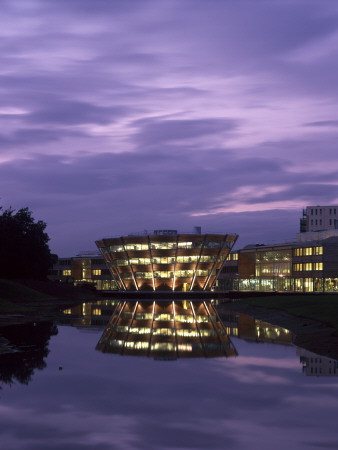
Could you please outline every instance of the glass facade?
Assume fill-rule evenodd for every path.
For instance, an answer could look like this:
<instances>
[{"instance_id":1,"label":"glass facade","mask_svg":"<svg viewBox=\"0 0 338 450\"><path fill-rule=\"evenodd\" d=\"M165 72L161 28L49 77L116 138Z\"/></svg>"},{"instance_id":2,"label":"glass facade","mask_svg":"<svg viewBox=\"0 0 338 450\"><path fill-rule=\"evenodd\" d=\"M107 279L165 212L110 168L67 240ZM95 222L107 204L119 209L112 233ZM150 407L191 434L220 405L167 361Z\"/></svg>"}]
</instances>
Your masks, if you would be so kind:
<instances>
[{"instance_id":1,"label":"glass facade","mask_svg":"<svg viewBox=\"0 0 338 450\"><path fill-rule=\"evenodd\" d=\"M215 284L218 274L237 239L237 235L201 234L154 234L138 236L130 236L101 240L96 243L105 260L114 279L121 290L170 290L177 291L200 290L211 290Z\"/></svg>"},{"instance_id":2,"label":"glass facade","mask_svg":"<svg viewBox=\"0 0 338 450\"><path fill-rule=\"evenodd\" d=\"M300 292L305 293L338 292L338 263L337 252L338 238L330 238L319 241L315 241L302 244L289 244L274 246L254 246L237 251L238 263L232 255L228 257L219 280L220 290L258 291L267 292Z\"/></svg>"}]
</instances>

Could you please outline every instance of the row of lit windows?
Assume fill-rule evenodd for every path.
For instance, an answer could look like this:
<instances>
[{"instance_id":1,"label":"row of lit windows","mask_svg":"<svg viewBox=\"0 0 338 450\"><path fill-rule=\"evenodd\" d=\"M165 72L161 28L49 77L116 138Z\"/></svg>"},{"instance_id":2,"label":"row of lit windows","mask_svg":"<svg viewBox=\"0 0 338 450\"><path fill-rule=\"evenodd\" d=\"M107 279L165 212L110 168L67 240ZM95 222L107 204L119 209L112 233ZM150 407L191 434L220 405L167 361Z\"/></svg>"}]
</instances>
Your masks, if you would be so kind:
<instances>
[{"instance_id":1,"label":"row of lit windows","mask_svg":"<svg viewBox=\"0 0 338 450\"><path fill-rule=\"evenodd\" d=\"M321 246L314 246L316 247L311 247L295 248L294 251L294 256L305 256L318 255L322 255L323 253L323 247Z\"/></svg>"},{"instance_id":2,"label":"row of lit windows","mask_svg":"<svg viewBox=\"0 0 338 450\"><path fill-rule=\"evenodd\" d=\"M291 263L287 262L281 262L273 263L269 262L271 263L260 263L256 264L256 276L271 274L280 275L286 275L290 273L291 269Z\"/></svg>"},{"instance_id":3,"label":"row of lit windows","mask_svg":"<svg viewBox=\"0 0 338 450\"><path fill-rule=\"evenodd\" d=\"M193 346L196 350L201 348L200 344L180 344L176 348L176 344L168 342L158 342L151 344L150 351L165 351L176 352L177 350L182 351L189 351L189 352L193 351ZM124 345L126 349L141 350L145 350L149 349L149 342L125 342L121 340L113 340L110 344L115 347L121 347Z\"/></svg>"},{"instance_id":4,"label":"row of lit windows","mask_svg":"<svg viewBox=\"0 0 338 450\"><path fill-rule=\"evenodd\" d=\"M206 242L162 242L150 243L150 250L165 249L174 249L179 248L190 249L194 248L198 249L202 247L207 248L219 248L223 247L223 242L208 241ZM149 244L127 244L123 245L121 244L109 246L109 251L112 252L137 251L149 251Z\"/></svg>"},{"instance_id":5,"label":"row of lit windows","mask_svg":"<svg viewBox=\"0 0 338 450\"><path fill-rule=\"evenodd\" d=\"M217 261L221 262L224 260L224 256L219 257L211 255L194 255L190 256L177 256L177 258L173 257L164 257L142 258L129 258L129 262L128 264L128 259L118 259L114 261L116 266L125 266L129 264L136 265L141 265L160 264L175 264L175 260L178 263L194 263L201 262L199 263L208 262L215 262Z\"/></svg>"},{"instance_id":6,"label":"row of lit windows","mask_svg":"<svg viewBox=\"0 0 338 450\"><path fill-rule=\"evenodd\" d=\"M135 313L135 320L152 320L153 317L155 321L174 321L174 315L167 313L154 314L150 313ZM195 321L194 316L190 315L181 315L179 314L175 316L176 322L188 323L192 323ZM196 321L199 323L205 323L209 321L208 316L202 315L196 315ZM129 311L124 311L121 316L124 319L128 319L132 318L133 313ZM213 320L215 320L215 316L213 316Z\"/></svg>"},{"instance_id":7,"label":"row of lit windows","mask_svg":"<svg viewBox=\"0 0 338 450\"><path fill-rule=\"evenodd\" d=\"M131 334L136 334L140 335L152 333L155 336L175 336L175 328L156 328L150 329L152 328L138 327L131 327L128 332ZM200 332L196 329L177 329L176 332L177 336L182 337L190 337L209 336L216 336L217 334L214 329L200 330ZM128 331L128 326L118 326L116 329L117 332L122 333L127 333ZM219 334L224 334L221 329Z\"/></svg>"},{"instance_id":8,"label":"row of lit windows","mask_svg":"<svg viewBox=\"0 0 338 450\"><path fill-rule=\"evenodd\" d=\"M215 271L207 270L177 270L175 273L175 278L189 278L193 277L195 272L197 277L208 277L211 273L215 273ZM154 271L153 273L154 278L160 278L173 279L174 277L174 271ZM152 279L152 272L135 272L135 279ZM125 280L129 280L133 278L131 273L122 273L121 278Z\"/></svg>"},{"instance_id":9,"label":"row of lit windows","mask_svg":"<svg viewBox=\"0 0 338 450\"><path fill-rule=\"evenodd\" d=\"M92 271L92 275L96 276L100 276L102 273L101 269L95 269L93 270ZM62 273L63 276L71 276L72 274L72 270L70 269L66 269L68 270L63 270Z\"/></svg>"},{"instance_id":10,"label":"row of lit windows","mask_svg":"<svg viewBox=\"0 0 338 450\"><path fill-rule=\"evenodd\" d=\"M290 261L291 259L291 251L289 250L276 250L272 251L256 252L256 262L261 262L286 261Z\"/></svg>"},{"instance_id":11,"label":"row of lit windows","mask_svg":"<svg viewBox=\"0 0 338 450\"><path fill-rule=\"evenodd\" d=\"M227 258L227 261L237 261L238 259L238 253L230 253Z\"/></svg>"},{"instance_id":12,"label":"row of lit windows","mask_svg":"<svg viewBox=\"0 0 338 450\"><path fill-rule=\"evenodd\" d=\"M293 270L296 271L310 271L315 270L313 271L323 270L323 263L321 262L317 262L319 263L304 263L294 264L293 266Z\"/></svg>"}]
</instances>

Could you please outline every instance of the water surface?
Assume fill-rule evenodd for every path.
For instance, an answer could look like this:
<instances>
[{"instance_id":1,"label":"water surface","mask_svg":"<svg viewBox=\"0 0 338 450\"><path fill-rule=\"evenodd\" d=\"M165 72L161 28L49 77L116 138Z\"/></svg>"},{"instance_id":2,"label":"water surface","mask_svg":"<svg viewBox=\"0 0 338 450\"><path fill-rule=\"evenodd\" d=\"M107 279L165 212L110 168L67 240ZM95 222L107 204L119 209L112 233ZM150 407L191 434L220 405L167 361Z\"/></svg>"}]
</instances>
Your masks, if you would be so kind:
<instances>
[{"instance_id":1,"label":"water surface","mask_svg":"<svg viewBox=\"0 0 338 450\"><path fill-rule=\"evenodd\" d=\"M239 356L210 358L179 358L175 360L159 360L148 357L113 354L95 350L107 323L101 307L85 305L83 311L101 308L101 317L85 314L56 325L48 322L0 328L0 348L5 354L0 355L1 386L0 397L0 447L9 450L34 449L42 450L67 449L257 449L268 448L281 449L338 448L337 414L338 410L338 382L334 369L336 363L279 341L270 334L268 325L254 322L257 336L251 336L248 330L246 340L229 334ZM236 322L229 316L228 328L236 329ZM108 307L106 318L110 317L111 312ZM262 337L263 329L268 334Z\"/></svg>"}]
</instances>

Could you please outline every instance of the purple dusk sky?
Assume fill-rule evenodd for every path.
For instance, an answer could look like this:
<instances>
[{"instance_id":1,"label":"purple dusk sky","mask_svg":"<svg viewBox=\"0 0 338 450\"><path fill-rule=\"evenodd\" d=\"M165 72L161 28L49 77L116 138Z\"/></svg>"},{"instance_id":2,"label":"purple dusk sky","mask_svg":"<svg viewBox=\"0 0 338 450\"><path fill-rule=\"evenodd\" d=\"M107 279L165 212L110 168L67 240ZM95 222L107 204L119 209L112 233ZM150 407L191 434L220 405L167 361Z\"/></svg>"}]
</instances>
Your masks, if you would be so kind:
<instances>
[{"instance_id":1,"label":"purple dusk sky","mask_svg":"<svg viewBox=\"0 0 338 450\"><path fill-rule=\"evenodd\" d=\"M289 0L227 0L153 0L1 0L1 58L0 205L17 209L28 206L32 210L34 218L46 221L52 251L64 257L95 248L94 241L99 238L156 228L189 231L195 225L202 225L202 231L235 232L240 235L237 248L250 243L295 240L302 208L308 205L338 204L338 113L338 3L333 1Z\"/></svg>"}]
</instances>

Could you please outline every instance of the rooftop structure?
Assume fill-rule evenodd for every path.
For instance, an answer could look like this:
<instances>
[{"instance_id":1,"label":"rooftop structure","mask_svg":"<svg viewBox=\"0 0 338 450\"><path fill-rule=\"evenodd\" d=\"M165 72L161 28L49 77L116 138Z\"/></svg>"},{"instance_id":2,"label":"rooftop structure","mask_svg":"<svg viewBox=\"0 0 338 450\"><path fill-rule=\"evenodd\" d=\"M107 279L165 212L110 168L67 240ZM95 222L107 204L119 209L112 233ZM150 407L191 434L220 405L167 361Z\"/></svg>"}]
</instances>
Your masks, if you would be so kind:
<instances>
[{"instance_id":1,"label":"rooftop structure","mask_svg":"<svg viewBox=\"0 0 338 450\"><path fill-rule=\"evenodd\" d=\"M329 206L307 206L303 211L303 216L300 220L300 233L308 232L338 229L338 206L331 205Z\"/></svg>"}]
</instances>

